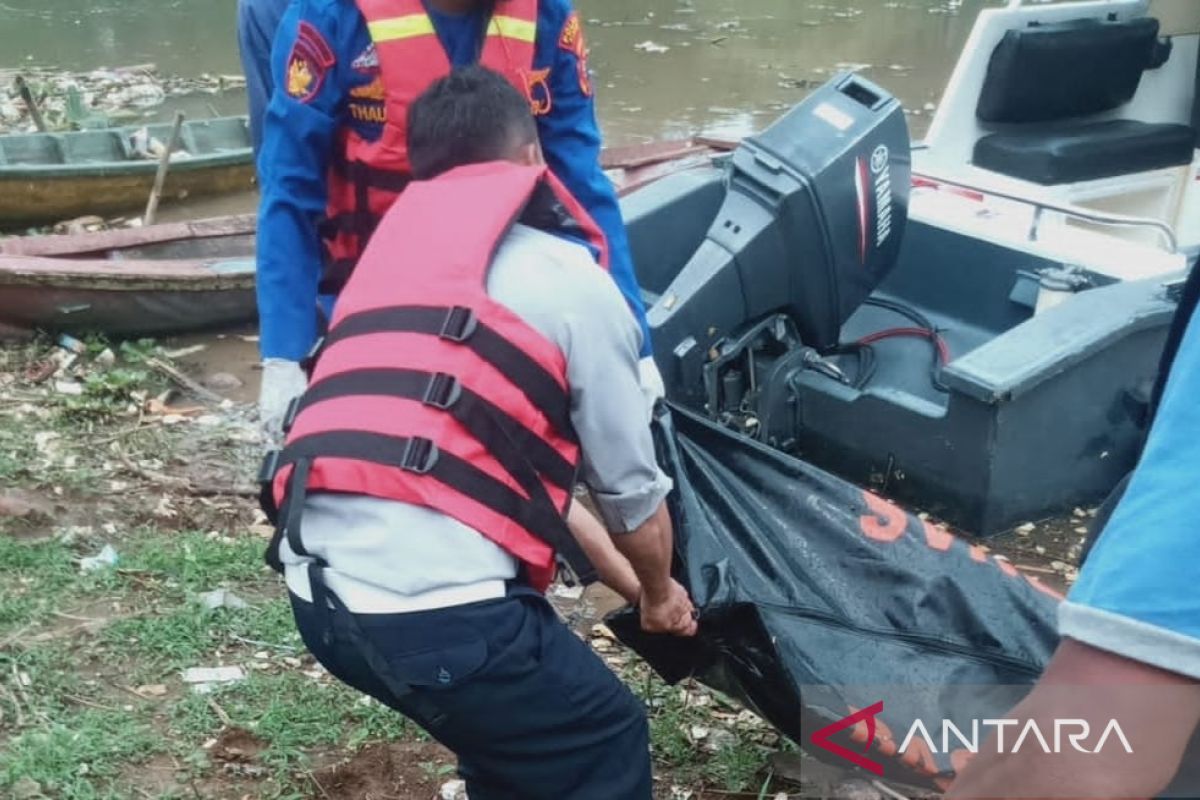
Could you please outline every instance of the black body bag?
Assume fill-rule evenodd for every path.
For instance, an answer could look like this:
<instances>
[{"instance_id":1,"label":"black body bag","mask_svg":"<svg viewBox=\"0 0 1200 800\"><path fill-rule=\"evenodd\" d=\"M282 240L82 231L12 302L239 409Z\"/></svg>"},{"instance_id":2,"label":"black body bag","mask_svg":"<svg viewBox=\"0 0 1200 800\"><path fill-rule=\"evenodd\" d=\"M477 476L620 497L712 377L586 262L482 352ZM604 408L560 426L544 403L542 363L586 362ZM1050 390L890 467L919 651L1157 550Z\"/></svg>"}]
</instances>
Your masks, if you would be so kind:
<instances>
[{"instance_id":1,"label":"black body bag","mask_svg":"<svg viewBox=\"0 0 1200 800\"><path fill-rule=\"evenodd\" d=\"M1000 560L815 467L718 426L687 411L673 407L654 423L660 463L676 484L668 502L675 525L676 578L689 590L700 613L700 633L694 641L643 634L634 611L620 612L608 620L615 633L671 684L690 676L745 703L816 758L917 786L945 788L962 758L962 742L954 737L943 747L943 720L950 720L969 738L974 721L1000 718L1029 691L1057 644L1054 593ZM929 735L912 737L902 753L901 744L919 720Z\"/></svg>"}]
</instances>

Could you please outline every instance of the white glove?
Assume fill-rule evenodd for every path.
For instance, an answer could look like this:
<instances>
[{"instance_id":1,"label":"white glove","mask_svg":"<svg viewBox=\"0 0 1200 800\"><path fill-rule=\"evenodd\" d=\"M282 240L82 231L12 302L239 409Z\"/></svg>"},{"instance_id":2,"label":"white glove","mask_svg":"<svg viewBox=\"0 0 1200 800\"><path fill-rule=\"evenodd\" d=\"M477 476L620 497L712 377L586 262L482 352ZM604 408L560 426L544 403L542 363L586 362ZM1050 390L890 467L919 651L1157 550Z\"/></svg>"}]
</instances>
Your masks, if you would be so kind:
<instances>
[{"instance_id":1,"label":"white glove","mask_svg":"<svg viewBox=\"0 0 1200 800\"><path fill-rule=\"evenodd\" d=\"M646 404L648 422L653 419L654 409L657 402L665 397L665 388L662 376L653 357L645 357L639 361L639 377L640 385Z\"/></svg>"},{"instance_id":2,"label":"white glove","mask_svg":"<svg viewBox=\"0 0 1200 800\"><path fill-rule=\"evenodd\" d=\"M262 362L262 379L259 400L259 412L260 426L269 446L277 446L282 444L283 435L282 428L285 415L292 400L302 394L307 387L307 376L298 362L281 359L269 358Z\"/></svg>"}]
</instances>

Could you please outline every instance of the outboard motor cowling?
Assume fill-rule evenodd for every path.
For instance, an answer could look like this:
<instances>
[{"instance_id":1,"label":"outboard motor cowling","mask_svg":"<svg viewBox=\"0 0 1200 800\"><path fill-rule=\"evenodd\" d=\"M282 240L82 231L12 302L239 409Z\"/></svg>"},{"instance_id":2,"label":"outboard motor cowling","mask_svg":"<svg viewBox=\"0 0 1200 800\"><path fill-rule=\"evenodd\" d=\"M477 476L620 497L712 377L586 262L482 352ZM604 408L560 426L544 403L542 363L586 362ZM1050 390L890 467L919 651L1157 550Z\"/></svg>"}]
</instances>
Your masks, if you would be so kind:
<instances>
[{"instance_id":1,"label":"outboard motor cowling","mask_svg":"<svg viewBox=\"0 0 1200 800\"><path fill-rule=\"evenodd\" d=\"M902 105L883 89L855 74L840 74L758 136L748 138L733 155L727 197L704 242L649 313L658 362L671 397L693 405L703 403L702 371L713 345L748 324L771 315L784 314L794 322L805 345L821 350L837 345L841 326L886 276L895 262L906 220L911 177L910 141Z\"/></svg>"}]
</instances>

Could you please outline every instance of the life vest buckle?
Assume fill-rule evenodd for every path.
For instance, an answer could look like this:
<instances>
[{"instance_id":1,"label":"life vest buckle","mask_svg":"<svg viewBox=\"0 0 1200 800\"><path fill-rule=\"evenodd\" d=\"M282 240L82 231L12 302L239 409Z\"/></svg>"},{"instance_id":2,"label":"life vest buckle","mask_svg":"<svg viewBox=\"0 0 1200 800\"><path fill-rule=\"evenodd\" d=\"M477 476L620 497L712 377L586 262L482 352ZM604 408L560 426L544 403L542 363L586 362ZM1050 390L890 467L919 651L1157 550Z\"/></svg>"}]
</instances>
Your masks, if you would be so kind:
<instances>
[{"instance_id":1,"label":"life vest buckle","mask_svg":"<svg viewBox=\"0 0 1200 800\"><path fill-rule=\"evenodd\" d=\"M302 396L297 396L291 400L282 421L281 430L286 435L290 432L300 411L302 400Z\"/></svg>"},{"instance_id":2,"label":"life vest buckle","mask_svg":"<svg viewBox=\"0 0 1200 800\"><path fill-rule=\"evenodd\" d=\"M310 350L306 355L299 363L309 380L311 380L317 361L325 346L326 340L326 336L320 336L315 342Z\"/></svg>"},{"instance_id":3,"label":"life vest buckle","mask_svg":"<svg viewBox=\"0 0 1200 800\"><path fill-rule=\"evenodd\" d=\"M279 470L279 464L282 452L281 450L276 449L268 452L265 456L259 470L257 483L261 484L272 484Z\"/></svg>"},{"instance_id":4,"label":"life vest buckle","mask_svg":"<svg viewBox=\"0 0 1200 800\"><path fill-rule=\"evenodd\" d=\"M279 508L275 502L273 487L274 481L278 471L282 453L278 450L271 450L265 456L258 473L257 481L260 488L259 499L260 507L272 525L276 525L278 521Z\"/></svg>"},{"instance_id":5,"label":"life vest buckle","mask_svg":"<svg viewBox=\"0 0 1200 800\"><path fill-rule=\"evenodd\" d=\"M433 441L420 437L409 438L405 446L405 450L401 460L401 468L409 472L420 475L427 474L432 471L438 460L440 453Z\"/></svg>"},{"instance_id":6,"label":"life vest buckle","mask_svg":"<svg viewBox=\"0 0 1200 800\"><path fill-rule=\"evenodd\" d=\"M436 373L431 377L423 399L423 404L442 410L448 410L458 401L462 393L462 386L457 377L446 373Z\"/></svg>"},{"instance_id":7,"label":"life vest buckle","mask_svg":"<svg viewBox=\"0 0 1200 800\"><path fill-rule=\"evenodd\" d=\"M465 342L475 331L478 325L478 318L473 309L461 306L454 306L448 310L447 315L442 327L439 337L443 339L458 343Z\"/></svg>"}]
</instances>

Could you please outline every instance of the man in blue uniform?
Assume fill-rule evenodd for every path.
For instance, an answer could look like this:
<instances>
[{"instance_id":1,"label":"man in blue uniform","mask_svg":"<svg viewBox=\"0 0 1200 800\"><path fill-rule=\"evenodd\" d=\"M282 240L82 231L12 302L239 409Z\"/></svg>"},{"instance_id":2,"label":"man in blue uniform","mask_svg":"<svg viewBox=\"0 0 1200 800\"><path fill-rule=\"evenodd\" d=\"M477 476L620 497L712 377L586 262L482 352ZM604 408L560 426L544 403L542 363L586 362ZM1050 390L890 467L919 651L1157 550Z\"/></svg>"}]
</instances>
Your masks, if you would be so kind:
<instances>
[{"instance_id":1,"label":"man in blue uniform","mask_svg":"<svg viewBox=\"0 0 1200 800\"><path fill-rule=\"evenodd\" d=\"M262 189L258 245L258 296L264 374L259 411L267 434L276 435L289 401L303 390L305 381L300 364L318 337L317 301L324 260L320 234L329 196L328 169L337 157L340 137L347 130L361 141L377 141L383 132L378 115L392 112L379 98L380 62L374 39L413 27L413 14L386 20L387 26L369 26L358 6L345 0L295 0L283 17L272 54L275 89L267 110L259 166ZM614 189L599 165L600 140L579 20L567 0L542 0L538 3L532 67L528 91L537 119L540 143L547 163L603 229L610 248L611 272L643 332L643 388L650 400L662 394L662 382L652 361L648 326ZM486 0L423 0L423 7L452 67L477 62L489 37L494 3ZM413 64L414 70L427 71L427 65ZM321 298L327 310L333 298Z\"/></svg>"}]
</instances>

